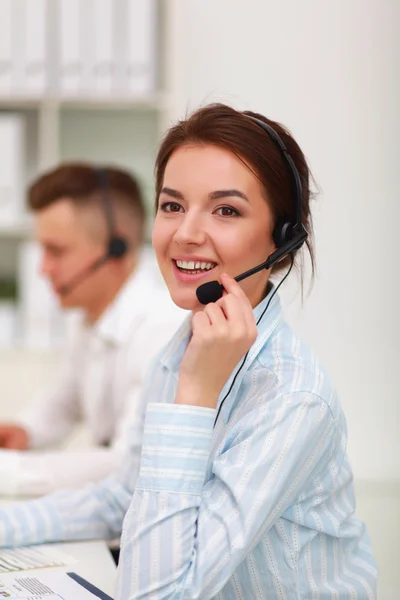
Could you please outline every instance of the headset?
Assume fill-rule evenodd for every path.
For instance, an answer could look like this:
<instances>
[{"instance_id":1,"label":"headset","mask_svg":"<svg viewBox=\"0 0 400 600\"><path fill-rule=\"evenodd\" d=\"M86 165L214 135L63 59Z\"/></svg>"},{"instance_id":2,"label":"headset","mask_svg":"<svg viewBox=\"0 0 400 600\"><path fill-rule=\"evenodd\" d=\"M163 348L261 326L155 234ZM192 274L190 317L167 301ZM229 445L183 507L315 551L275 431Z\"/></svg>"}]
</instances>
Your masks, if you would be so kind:
<instances>
[{"instance_id":1,"label":"headset","mask_svg":"<svg viewBox=\"0 0 400 600\"><path fill-rule=\"evenodd\" d=\"M114 212L112 202L109 195L110 191L109 173L105 167L96 167L95 172L97 183L97 187L100 192L100 198L107 225L108 233L108 239L105 253L83 270L78 273L66 284L61 287L60 294L65 295L69 293L90 275L110 260L121 260L127 253L129 249L128 241L117 233Z\"/></svg>"},{"instance_id":2,"label":"headset","mask_svg":"<svg viewBox=\"0 0 400 600\"><path fill-rule=\"evenodd\" d=\"M281 154L282 158L286 165L291 179L295 209L295 222L283 216L279 217L273 231L272 236L277 249L261 264L235 277L238 282L264 269L269 269L279 261L288 255L291 255L303 245L307 238L308 234L302 222L302 187L299 173L283 141L274 128L267 123L257 118L250 115L245 115L250 119L256 123L270 138L275 143ZM201 304L207 304L210 302L215 302L222 297L223 291L223 287L219 281L212 281L199 286L196 291L197 298Z\"/></svg>"},{"instance_id":3,"label":"headset","mask_svg":"<svg viewBox=\"0 0 400 600\"><path fill-rule=\"evenodd\" d=\"M282 215L277 221L272 236L277 249L261 264L235 277L238 282L264 269L269 269L279 261L289 255L291 259L291 264L286 274L272 292L264 309L258 319L256 325L258 325L268 309L273 298L292 270L294 262L294 252L300 248L306 240L308 235L302 221L302 187L299 173L284 143L276 131L267 123L250 115L245 115L260 127L277 146L286 165L291 178L295 210L295 222ZM199 286L196 291L197 299L203 304L217 301L223 295L223 287L219 281L212 281ZM238 375L246 361L249 351L247 351L237 371L227 392L220 403L214 423L215 427L223 405L230 393L236 381Z\"/></svg>"},{"instance_id":4,"label":"headset","mask_svg":"<svg viewBox=\"0 0 400 600\"><path fill-rule=\"evenodd\" d=\"M105 167L98 167L95 169L97 177L98 185L100 192L100 196L103 207L108 229L109 236L106 255L108 259L121 259L128 252L129 246L127 240L117 234L113 206L109 196L110 187L109 180L109 174Z\"/></svg>"}]
</instances>

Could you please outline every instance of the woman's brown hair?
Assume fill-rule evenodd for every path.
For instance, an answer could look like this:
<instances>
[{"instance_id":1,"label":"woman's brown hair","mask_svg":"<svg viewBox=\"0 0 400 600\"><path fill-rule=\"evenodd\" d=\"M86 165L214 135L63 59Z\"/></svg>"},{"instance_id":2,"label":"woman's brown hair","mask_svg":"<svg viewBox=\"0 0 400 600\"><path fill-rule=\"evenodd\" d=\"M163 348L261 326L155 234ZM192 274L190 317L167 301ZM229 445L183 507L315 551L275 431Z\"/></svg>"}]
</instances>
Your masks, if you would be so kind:
<instances>
[{"instance_id":1,"label":"woman's brown hair","mask_svg":"<svg viewBox=\"0 0 400 600\"><path fill-rule=\"evenodd\" d=\"M156 209L163 182L164 174L169 158L178 148L187 144L210 144L227 150L233 153L251 169L259 180L264 190L266 198L276 221L281 217L296 223L296 209L291 175L277 145L269 136L249 115L269 124L281 138L298 171L302 187L301 207L302 211L302 222L308 233L307 246L310 257L313 275L315 266L312 220L310 209L310 202L312 198L310 187L311 174L303 152L288 130L278 123L268 119L262 115L250 111L240 112L229 106L222 104L211 104L197 110L189 118L180 121L167 132L158 151L155 168L156 184ZM290 265L290 257L287 257L272 268L275 273Z\"/></svg>"}]
</instances>

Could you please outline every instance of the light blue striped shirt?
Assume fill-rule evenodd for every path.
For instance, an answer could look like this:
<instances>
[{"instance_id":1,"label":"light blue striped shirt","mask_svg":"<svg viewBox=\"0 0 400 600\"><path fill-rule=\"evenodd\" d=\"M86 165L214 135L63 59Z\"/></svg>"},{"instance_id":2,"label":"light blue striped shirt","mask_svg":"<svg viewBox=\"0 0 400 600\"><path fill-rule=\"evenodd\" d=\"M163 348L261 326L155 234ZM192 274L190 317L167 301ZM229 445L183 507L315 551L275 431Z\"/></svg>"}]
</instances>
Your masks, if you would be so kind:
<instances>
[{"instance_id":1,"label":"light blue striped shirt","mask_svg":"<svg viewBox=\"0 0 400 600\"><path fill-rule=\"evenodd\" d=\"M158 358L149 377L144 430L132 431L130 455L116 476L78 492L61 493L0 510L0 542L7 545L93 537L115 537L122 530L121 553L116 592L116 600L150 599L155 600L227 599L290 600L355 599L376 599L376 568L365 526L354 515L355 504L351 470L346 453L346 423L335 392L325 373L312 354L285 323L276 295L258 327L259 333L214 426L217 410L173 404L177 387L179 366L190 336L190 321L184 324ZM224 397L235 377L237 367L223 389L220 400ZM269 296L254 310L257 319Z\"/></svg>"}]
</instances>

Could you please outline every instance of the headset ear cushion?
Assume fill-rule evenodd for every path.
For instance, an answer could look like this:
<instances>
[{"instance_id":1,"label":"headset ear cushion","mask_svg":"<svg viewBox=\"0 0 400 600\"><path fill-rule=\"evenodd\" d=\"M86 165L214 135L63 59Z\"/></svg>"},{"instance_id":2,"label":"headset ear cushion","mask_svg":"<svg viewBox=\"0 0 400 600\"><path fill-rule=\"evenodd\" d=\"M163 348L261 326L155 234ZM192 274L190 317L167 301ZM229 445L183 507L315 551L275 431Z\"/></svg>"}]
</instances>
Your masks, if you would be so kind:
<instances>
[{"instance_id":1,"label":"headset ear cushion","mask_svg":"<svg viewBox=\"0 0 400 600\"><path fill-rule=\"evenodd\" d=\"M279 217L277 222L274 228L272 236L275 244L277 248L281 247L292 239L293 235L293 224L283 217Z\"/></svg>"},{"instance_id":2,"label":"headset ear cushion","mask_svg":"<svg viewBox=\"0 0 400 600\"><path fill-rule=\"evenodd\" d=\"M125 239L118 237L112 237L109 242L108 255L111 259L112 258L118 259L123 257L127 253L128 249L128 245Z\"/></svg>"}]
</instances>

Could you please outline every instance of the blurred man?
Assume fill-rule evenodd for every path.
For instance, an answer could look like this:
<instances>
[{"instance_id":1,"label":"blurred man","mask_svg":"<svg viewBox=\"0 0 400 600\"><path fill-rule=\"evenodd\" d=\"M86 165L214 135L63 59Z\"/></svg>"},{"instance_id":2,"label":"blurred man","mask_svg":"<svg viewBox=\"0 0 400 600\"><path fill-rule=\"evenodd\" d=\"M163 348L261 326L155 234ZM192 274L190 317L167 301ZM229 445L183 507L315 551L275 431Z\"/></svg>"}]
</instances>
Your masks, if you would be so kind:
<instances>
[{"instance_id":1,"label":"blurred man","mask_svg":"<svg viewBox=\"0 0 400 600\"><path fill-rule=\"evenodd\" d=\"M0 484L0 494L23 495L43 494L60 487L75 487L107 476L116 466L130 442L129 428L142 420L144 407L140 407L140 396L145 375L152 359L179 326L186 314L173 304L156 268L144 264L142 249L145 221L144 209L138 184L128 173L116 168L97 169L86 164L65 164L38 178L29 189L28 204L34 214L36 238L43 249L41 271L49 280L63 308L79 307L83 309L84 319L75 337L67 359L51 387L38 402L28 407L13 424L0 424L0 446L8 450L0 452L0 468L5 484ZM19 452L25 450L49 448L65 440L77 424L84 422L93 441L93 449L79 452Z\"/></svg>"}]
</instances>

